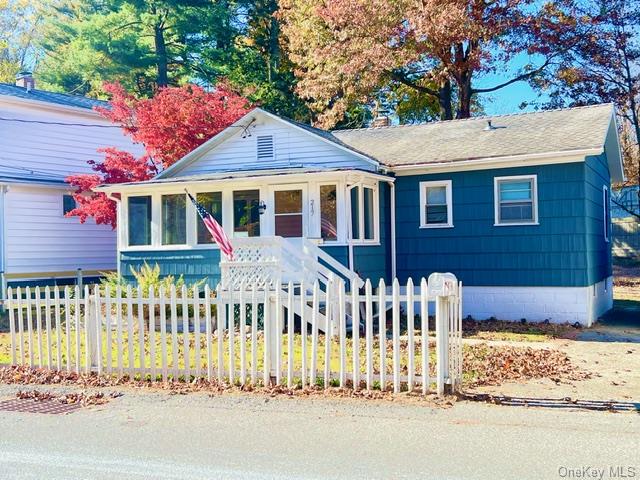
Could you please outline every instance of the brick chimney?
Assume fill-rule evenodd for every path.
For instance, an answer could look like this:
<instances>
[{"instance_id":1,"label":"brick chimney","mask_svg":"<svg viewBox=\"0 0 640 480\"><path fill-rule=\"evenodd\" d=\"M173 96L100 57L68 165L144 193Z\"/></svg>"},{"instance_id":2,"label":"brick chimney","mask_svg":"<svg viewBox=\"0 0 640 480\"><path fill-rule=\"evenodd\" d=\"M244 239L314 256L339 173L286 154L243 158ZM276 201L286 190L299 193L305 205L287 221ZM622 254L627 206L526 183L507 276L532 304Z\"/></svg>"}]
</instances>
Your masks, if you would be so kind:
<instances>
[{"instance_id":1,"label":"brick chimney","mask_svg":"<svg viewBox=\"0 0 640 480\"><path fill-rule=\"evenodd\" d=\"M16 86L23 88L25 88L28 92L35 89L35 81L32 73L28 71L20 71L16 76Z\"/></svg>"},{"instance_id":2,"label":"brick chimney","mask_svg":"<svg viewBox=\"0 0 640 480\"><path fill-rule=\"evenodd\" d=\"M385 127L391 126L391 122L390 117L384 114L379 114L381 115L376 116L371 125L372 128Z\"/></svg>"}]
</instances>

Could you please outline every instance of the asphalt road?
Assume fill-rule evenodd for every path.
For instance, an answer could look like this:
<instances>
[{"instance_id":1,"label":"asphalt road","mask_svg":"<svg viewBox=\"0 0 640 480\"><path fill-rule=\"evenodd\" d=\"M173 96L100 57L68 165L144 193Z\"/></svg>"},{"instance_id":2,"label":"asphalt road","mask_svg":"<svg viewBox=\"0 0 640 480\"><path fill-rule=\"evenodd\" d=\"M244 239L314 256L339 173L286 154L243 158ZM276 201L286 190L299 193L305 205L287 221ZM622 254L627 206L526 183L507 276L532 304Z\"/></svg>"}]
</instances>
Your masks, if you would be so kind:
<instances>
[{"instance_id":1,"label":"asphalt road","mask_svg":"<svg viewBox=\"0 0 640 480\"><path fill-rule=\"evenodd\" d=\"M636 475L625 478L640 478L640 416L636 413L612 413L511 407L462 402L449 409L404 404L342 400L270 398L254 395L208 397L204 394L176 395L128 392L104 406L84 409L67 415L0 412L0 479L274 479L348 478L353 479L548 479L571 478L566 470L587 467L604 470L603 478L612 478L610 467L632 468ZM17 387L0 385L0 399L14 397Z\"/></svg>"}]
</instances>

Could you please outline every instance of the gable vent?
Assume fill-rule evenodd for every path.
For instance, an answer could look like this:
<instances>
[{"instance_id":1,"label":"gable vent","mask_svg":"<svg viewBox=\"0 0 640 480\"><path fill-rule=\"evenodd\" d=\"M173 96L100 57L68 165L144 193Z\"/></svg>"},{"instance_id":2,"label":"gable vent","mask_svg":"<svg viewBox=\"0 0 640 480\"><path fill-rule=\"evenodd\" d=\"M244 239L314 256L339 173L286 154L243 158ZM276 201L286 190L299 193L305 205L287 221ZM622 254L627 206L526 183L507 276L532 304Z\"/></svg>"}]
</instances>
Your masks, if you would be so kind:
<instances>
[{"instance_id":1,"label":"gable vent","mask_svg":"<svg viewBox=\"0 0 640 480\"><path fill-rule=\"evenodd\" d=\"M274 142L273 135L266 135L262 136L257 136L257 160L273 160L274 156Z\"/></svg>"}]
</instances>

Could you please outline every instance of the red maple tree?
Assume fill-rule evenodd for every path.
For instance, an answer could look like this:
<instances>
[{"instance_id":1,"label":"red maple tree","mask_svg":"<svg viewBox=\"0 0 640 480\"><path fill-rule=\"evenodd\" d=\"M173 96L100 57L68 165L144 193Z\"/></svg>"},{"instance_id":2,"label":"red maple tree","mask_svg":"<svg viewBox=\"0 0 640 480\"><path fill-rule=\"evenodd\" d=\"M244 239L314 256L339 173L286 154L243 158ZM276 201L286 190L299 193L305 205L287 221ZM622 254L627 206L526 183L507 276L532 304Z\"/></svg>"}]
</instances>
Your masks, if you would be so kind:
<instances>
[{"instance_id":1,"label":"red maple tree","mask_svg":"<svg viewBox=\"0 0 640 480\"><path fill-rule=\"evenodd\" d=\"M152 99L138 99L130 94L117 82L104 85L105 90L112 95L109 108L95 108L101 115L119 125L134 142L144 146L145 154L137 157L128 152L111 147L99 150L104 156L104 160L88 162L96 173L67 176L66 181L76 188L74 195L77 205L67 216L78 216L83 224L88 218L92 218L99 224L108 224L116 228L116 204L103 193L94 191L96 185L143 181L151 178L218 133L249 111L249 102L223 85L217 87L215 91L209 92L195 85L162 88Z\"/></svg>"}]
</instances>

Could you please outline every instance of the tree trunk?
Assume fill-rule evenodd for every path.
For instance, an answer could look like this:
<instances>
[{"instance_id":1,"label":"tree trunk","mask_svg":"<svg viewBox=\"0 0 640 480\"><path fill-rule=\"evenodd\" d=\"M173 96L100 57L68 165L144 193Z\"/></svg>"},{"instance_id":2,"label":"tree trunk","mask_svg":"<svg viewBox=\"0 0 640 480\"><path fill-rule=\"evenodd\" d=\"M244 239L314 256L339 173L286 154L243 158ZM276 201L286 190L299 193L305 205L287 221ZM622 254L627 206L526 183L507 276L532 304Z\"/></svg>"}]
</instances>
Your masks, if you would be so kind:
<instances>
[{"instance_id":1,"label":"tree trunk","mask_svg":"<svg viewBox=\"0 0 640 480\"><path fill-rule=\"evenodd\" d=\"M168 86L168 60L165 40L164 35L164 28L160 25L155 25L154 30L154 37L156 57L157 67L157 83L158 87L164 87Z\"/></svg>"},{"instance_id":2,"label":"tree trunk","mask_svg":"<svg viewBox=\"0 0 640 480\"><path fill-rule=\"evenodd\" d=\"M452 97L451 83L448 79L439 87L439 94L438 98L441 111L441 120L453 120Z\"/></svg>"}]
</instances>

